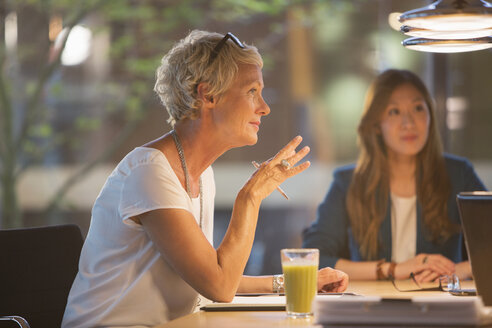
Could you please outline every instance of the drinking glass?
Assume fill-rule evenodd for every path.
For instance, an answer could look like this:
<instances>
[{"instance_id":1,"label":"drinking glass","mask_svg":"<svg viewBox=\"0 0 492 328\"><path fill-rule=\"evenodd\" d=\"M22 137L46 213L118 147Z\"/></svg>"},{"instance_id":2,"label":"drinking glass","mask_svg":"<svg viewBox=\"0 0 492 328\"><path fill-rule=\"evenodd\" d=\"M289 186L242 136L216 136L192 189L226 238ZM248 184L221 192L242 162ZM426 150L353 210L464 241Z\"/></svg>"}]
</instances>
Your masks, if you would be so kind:
<instances>
[{"instance_id":1,"label":"drinking glass","mask_svg":"<svg viewBox=\"0 0 492 328\"><path fill-rule=\"evenodd\" d=\"M284 287L286 298L286 309L288 317L307 317L312 316L312 303L317 292L317 276L319 260L319 249L281 249L281 260L284 277Z\"/></svg>"}]
</instances>

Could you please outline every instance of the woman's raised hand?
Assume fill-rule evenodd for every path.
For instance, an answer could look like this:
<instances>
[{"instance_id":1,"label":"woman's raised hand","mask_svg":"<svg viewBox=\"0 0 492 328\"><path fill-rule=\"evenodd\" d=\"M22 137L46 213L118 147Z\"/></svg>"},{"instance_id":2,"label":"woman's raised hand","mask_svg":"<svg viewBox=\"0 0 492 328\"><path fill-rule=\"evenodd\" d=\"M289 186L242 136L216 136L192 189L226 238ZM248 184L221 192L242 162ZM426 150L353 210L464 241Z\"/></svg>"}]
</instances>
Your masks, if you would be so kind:
<instances>
[{"instance_id":1,"label":"woman's raised hand","mask_svg":"<svg viewBox=\"0 0 492 328\"><path fill-rule=\"evenodd\" d=\"M298 136L293 139L272 158L261 164L247 182L243 188L243 191L250 192L253 197L261 201L271 193L283 182L287 179L298 174L307 169L310 165L309 161L304 162L296 166L296 164L308 154L310 149L307 145L297 152L296 149L302 141L302 136Z\"/></svg>"},{"instance_id":2,"label":"woman's raised hand","mask_svg":"<svg viewBox=\"0 0 492 328\"><path fill-rule=\"evenodd\" d=\"M337 270L327 267L318 270L318 277L317 288L319 292L341 292L345 291L348 285L349 278L347 274L339 270Z\"/></svg>"}]
</instances>

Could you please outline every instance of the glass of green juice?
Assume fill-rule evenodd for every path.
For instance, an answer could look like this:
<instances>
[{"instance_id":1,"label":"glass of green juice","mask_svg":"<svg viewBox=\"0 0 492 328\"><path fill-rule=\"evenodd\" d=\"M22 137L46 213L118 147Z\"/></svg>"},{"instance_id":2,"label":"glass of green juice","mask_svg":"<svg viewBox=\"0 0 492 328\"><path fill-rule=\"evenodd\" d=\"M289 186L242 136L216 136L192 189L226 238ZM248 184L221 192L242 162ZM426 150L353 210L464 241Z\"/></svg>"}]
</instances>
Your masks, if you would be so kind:
<instances>
[{"instance_id":1,"label":"glass of green juice","mask_svg":"<svg viewBox=\"0 0 492 328\"><path fill-rule=\"evenodd\" d=\"M312 303L317 292L317 276L319 260L319 249L281 249L281 260L284 277L284 287L286 298L286 309L288 317L298 317L303 318L312 316Z\"/></svg>"}]
</instances>

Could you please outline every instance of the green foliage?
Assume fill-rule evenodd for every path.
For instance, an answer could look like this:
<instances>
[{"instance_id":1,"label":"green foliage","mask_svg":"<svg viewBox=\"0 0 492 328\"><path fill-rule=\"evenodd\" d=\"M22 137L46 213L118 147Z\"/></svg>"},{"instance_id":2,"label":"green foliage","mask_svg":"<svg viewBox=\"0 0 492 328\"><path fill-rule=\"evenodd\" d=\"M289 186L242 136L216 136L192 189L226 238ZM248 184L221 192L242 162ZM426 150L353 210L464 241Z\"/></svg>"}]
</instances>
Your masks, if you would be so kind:
<instances>
[{"instance_id":1,"label":"green foliage","mask_svg":"<svg viewBox=\"0 0 492 328\"><path fill-rule=\"evenodd\" d=\"M69 28L82 23L90 28L96 37L100 33L107 33L111 42L109 52L110 74L98 80L89 88L86 78L87 68L61 66L59 58L64 48L56 50L45 34L46 29L29 31L37 36L36 41L19 44L16 53L8 55L0 45L0 116L1 120L0 139L0 174L2 178L0 210L0 218L9 218L3 222L3 226L20 226L22 222L16 192L18 174L31 165L42 162L46 156L61 146L64 150L77 148L77 156L82 157L87 147L87 136L98 131L106 124L117 119L123 126L121 133L113 138L105 147L104 151L93 158L87 158L83 168L67 180L47 206L47 213L61 204L66 193L78 180L98 163L108 158L145 116L148 109L157 104L153 91L154 73L163 55L176 40L176 34L182 35L193 28L204 28L208 24L244 22L256 15L282 15L288 6L303 1L275 0L266 1L256 0L94 0L6 0L0 6L0 12L11 13L29 8L46 23L55 15L63 18L63 26ZM274 66L275 56L264 53L265 68ZM284 27L280 24L272 23L272 32L278 34L283 33ZM94 95L93 88L97 90L97 99L86 99L87 94ZM63 129L54 128L53 122L62 123ZM69 105L74 99L78 100L78 107ZM27 64L30 68L27 75L22 69ZM73 72L78 70L83 74L74 78ZM79 108L85 103L88 108Z\"/></svg>"},{"instance_id":2,"label":"green foliage","mask_svg":"<svg viewBox=\"0 0 492 328\"><path fill-rule=\"evenodd\" d=\"M162 9L161 13L160 20L163 25L161 31L172 31L180 26L187 25L193 28L194 27L199 26L203 24L204 14L204 10L200 9L200 5L205 1L182 0L184 1L177 1L174 6L168 6Z\"/></svg>"},{"instance_id":3,"label":"green foliage","mask_svg":"<svg viewBox=\"0 0 492 328\"><path fill-rule=\"evenodd\" d=\"M64 90L63 85L61 81L58 81L51 84L50 92L52 96L57 98L61 96Z\"/></svg>"},{"instance_id":4,"label":"green foliage","mask_svg":"<svg viewBox=\"0 0 492 328\"><path fill-rule=\"evenodd\" d=\"M233 21L239 19L245 19L257 14L277 15L283 11L291 1L283 0L272 0L268 1L256 0L213 0L213 6L216 10L213 12L218 20Z\"/></svg>"},{"instance_id":5,"label":"green foliage","mask_svg":"<svg viewBox=\"0 0 492 328\"><path fill-rule=\"evenodd\" d=\"M23 144L23 149L26 153L30 154L34 154L36 152L37 146L33 141L29 140Z\"/></svg>"},{"instance_id":6,"label":"green foliage","mask_svg":"<svg viewBox=\"0 0 492 328\"><path fill-rule=\"evenodd\" d=\"M125 61L125 67L130 74L134 74L136 76L148 77L151 76L153 77L156 68L159 64L160 57L158 58L148 58L150 59L144 58L143 59L137 58L131 58Z\"/></svg>"},{"instance_id":7,"label":"green foliage","mask_svg":"<svg viewBox=\"0 0 492 328\"><path fill-rule=\"evenodd\" d=\"M31 137L38 138L47 138L53 135L53 130L52 128L49 124L45 123L41 123L41 124L33 126L29 129L29 134Z\"/></svg>"},{"instance_id":8,"label":"green foliage","mask_svg":"<svg viewBox=\"0 0 492 328\"><path fill-rule=\"evenodd\" d=\"M32 80L30 80L25 83L25 93L28 97L33 95L37 87L37 85L36 81Z\"/></svg>"},{"instance_id":9,"label":"green foliage","mask_svg":"<svg viewBox=\"0 0 492 328\"><path fill-rule=\"evenodd\" d=\"M127 34L128 35L123 35L115 40L113 42L111 48L111 52L110 54L112 58L117 58L123 55L129 51L134 45L135 41L133 35Z\"/></svg>"},{"instance_id":10,"label":"green foliage","mask_svg":"<svg viewBox=\"0 0 492 328\"><path fill-rule=\"evenodd\" d=\"M149 90L152 87L147 84L147 83L143 81L137 80L138 81L133 81L131 85L131 88L137 96L138 95L143 96L143 95L148 94ZM157 66L154 66L154 70L155 68Z\"/></svg>"},{"instance_id":11,"label":"green foliage","mask_svg":"<svg viewBox=\"0 0 492 328\"><path fill-rule=\"evenodd\" d=\"M125 119L129 121L140 119L142 118L143 114L142 102L140 97L138 96L131 96L126 100L125 107Z\"/></svg>"},{"instance_id":12,"label":"green foliage","mask_svg":"<svg viewBox=\"0 0 492 328\"><path fill-rule=\"evenodd\" d=\"M100 118L95 118L79 116L80 117L77 117L74 124L76 129L83 132L87 132L96 131L101 127L102 123Z\"/></svg>"},{"instance_id":13,"label":"green foliage","mask_svg":"<svg viewBox=\"0 0 492 328\"><path fill-rule=\"evenodd\" d=\"M105 2L104 6L102 9L107 19L110 21L128 22L133 20L134 14L133 16L134 7L132 6L130 1L126 0L118 0L116 1L109 1Z\"/></svg>"}]
</instances>

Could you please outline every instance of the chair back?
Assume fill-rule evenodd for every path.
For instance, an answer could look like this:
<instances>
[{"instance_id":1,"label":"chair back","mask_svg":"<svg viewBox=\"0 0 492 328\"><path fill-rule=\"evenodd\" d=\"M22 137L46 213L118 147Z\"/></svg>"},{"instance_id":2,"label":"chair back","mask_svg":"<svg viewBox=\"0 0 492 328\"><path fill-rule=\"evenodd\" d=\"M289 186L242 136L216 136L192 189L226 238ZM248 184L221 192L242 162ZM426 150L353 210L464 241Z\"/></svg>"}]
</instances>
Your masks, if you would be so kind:
<instances>
[{"instance_id":1,"label":"chair back","mask_svg":"<svg viewBox=\"0 0 492 328\"><path fill-rule=\"evenodd\" d=\"M0 316L0 327L3 328L30 328L30 327L27 321L23 318L19 316Z\"/></svg>"},{"instance_id":2,"label":"chair back","mask_svg":"<svg viewBox=\"0 0 492 328\"><path fill-rule=\"evenodd\" d=\"M0 230L0 315L16 315L25 318L32 328L53 327L60 327L70 289L78 269L78 263L83 241L82 235L78 226L71 224L42 227Z\"/></svg>"}]
</instances>

